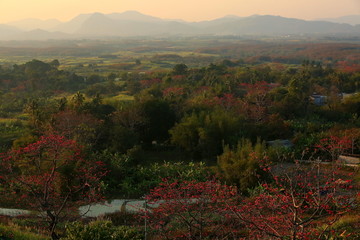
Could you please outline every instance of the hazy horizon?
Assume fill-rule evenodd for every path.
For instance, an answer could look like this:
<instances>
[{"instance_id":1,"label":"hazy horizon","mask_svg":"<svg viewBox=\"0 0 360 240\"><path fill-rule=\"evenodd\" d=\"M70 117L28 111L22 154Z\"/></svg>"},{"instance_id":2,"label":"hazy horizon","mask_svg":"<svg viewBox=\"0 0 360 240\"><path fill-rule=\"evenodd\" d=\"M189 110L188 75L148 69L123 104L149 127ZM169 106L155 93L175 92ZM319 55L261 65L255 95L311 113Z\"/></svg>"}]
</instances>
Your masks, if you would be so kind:
<instances>
[{"instance_id":1,"label":"hazy horizon","mask_svg":"<svg viewBox=\"0 0 360 240\"><path fill-rule=\"evenodd\" d=\"M309 20L324 18L334 18L349 15L356 15L360 14L360 1L356 0L319 0L315 1L311 0L252 0L250 3L245 0L230 0L214 1L210 2L203 0L192 1L188 0L179 1L163 0L154 0L150 1L140 0L120 0L116 1L112 0L105 0L101 1L89 0L85 3L79 0L34 0L30 2L26 0L14 0L10 1L0 0L0 7L1 11L0 20L1 24L31 18L44 20L55 19L62 21L68 21L80 14L99 12L106 14L118 12L133 11L137 11L144 14L165 19L181 19L187 21L198 21L211 20L229 15L234 15L244 17L257 14L262 15L279 15L285 17Z\"/></svg>"}]
</instances>

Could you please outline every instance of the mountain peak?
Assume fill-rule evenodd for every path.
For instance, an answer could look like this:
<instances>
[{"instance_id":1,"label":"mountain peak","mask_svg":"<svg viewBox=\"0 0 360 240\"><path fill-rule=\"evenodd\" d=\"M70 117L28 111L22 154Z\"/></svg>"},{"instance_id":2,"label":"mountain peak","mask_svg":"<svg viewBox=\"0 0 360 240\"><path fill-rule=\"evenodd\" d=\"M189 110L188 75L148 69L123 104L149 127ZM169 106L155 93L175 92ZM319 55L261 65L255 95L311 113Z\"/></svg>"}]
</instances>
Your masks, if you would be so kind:
<instances>
[{"instance_id":1,"label":"mountain peak","mask_svg":"<svg viewBox=\"0 0 360 240\"><path fill-rule=\"evenodd\" d=\"M31 34L48 38L54 38L59 37L64 38L84 36L98 37L109 36L147 36L183 34L188 35L206 34L221 35L271 35L308 34L332 34L347 34L353 36L360 36L360 27L356 27L346 24L341 24L322 21L306 21L300 19L269 15L254 15L247 17L241 17L234 15L227 15L221 18L207 21L198 22L172 21L143 14L137 11L132 10L119 13L104 14L99 12L85 14L81 14L67 22L61 23L52 29L40 27L46 22L43 20L31 20L24 22L29 24L33 22L38 22L39 26L34 26L31 30L38 28L51 32L41 32L41 30L36 30L32 32L28 32L24 38ZM14 34L20 31L13 27L1 25L0 35L9 39L11 37L16 39ZM55 31L69 34L67 35L54 34ZM49 20L48 22L56 23L56 21ZM351 16L352 19L357 16Z\"/></svg>"},{"instance_id":2,"label":"mountain peak","mask_svg":"<svg viewBox=\"0 0 360 240\"><path fill-rule=\"evenodd\" d=\"M122 20L139 21L162 21L162 19L148 15L143 14L137 11L131 10L130 11L126 11L121 13L112 13L105 16L109 16L107 17L118 20Z\"/></svg>"},{"instance_id":3,"label":"mountain peak","mask_svg":"<svg viewBox=\"0 0 360 240\"><path fill-rule=\"evenodd\" d=\"M230 14L231 15L227 15L222 18L228 18L235 19L242 18L236 15L232 15Z\"/></svg>"},{"instance_id":4,"label":"mountain peak","mask_svg":"<svg viewBox=\"0 0 360 240\"><path fill-rule=\"evenodd\" d=\"M129 10L122 13L124 15L145 15L135 10Z\"/></svg>"},{"instance_id":5,"label":"mountain peak","mask_svg":"<svg viewBox=\"0 0 360 240\"><path fill-rule=\"evenodd\" d=\"M106 17L105 14L99 12L95 12L93 13L88 17L91 18L101 18Z\"/></svg>"}]
</instances>

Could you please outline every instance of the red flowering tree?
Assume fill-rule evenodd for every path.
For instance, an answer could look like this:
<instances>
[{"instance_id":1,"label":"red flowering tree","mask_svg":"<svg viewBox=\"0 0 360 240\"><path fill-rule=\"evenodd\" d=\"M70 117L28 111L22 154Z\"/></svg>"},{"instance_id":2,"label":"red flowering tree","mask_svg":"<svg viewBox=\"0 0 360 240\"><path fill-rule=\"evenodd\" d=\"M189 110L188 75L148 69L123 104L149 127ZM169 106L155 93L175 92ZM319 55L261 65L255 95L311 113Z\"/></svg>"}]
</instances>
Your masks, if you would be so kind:
<instances>
[{"instance_id":1,"label":"red flowering tree","mask_svg":"<svg viewBox=\"0 0 360 240\"><path fill-rule=\"evenodd\" d=\"M215 102L215 104L220 106L224 109L227 110L236 109L240 107L240 100L237 98L232 94L225 94L221 97L215 97L213 101Z\"/></svg>"},{"instance_id":2,"label":"red flowering tree","mask_svg":"<svg viewBox=\"0 0 360 240\"><path fill-rule=\"evenodd\" d=\"M352 198L350 180L346 179L340 172L335 174L327 166L323 167L319 164L313 166L296 164L294 165L284 165L270 171L274 173L274 182L270 184L263 184L263 188L260 193L252 197L244 199L241 204L228 206L234 216L244 223L249 234L249 239L321 239L329 237L332 234L329 230L334 223L344 214L352 209L354 196Z\"/></svg>"},{"instance_id":3,"label":"red flowering tree","mask_svg":"<svg viewBox=\"0 0 360 240\"><path fill-rule=\"evenodd\" d=\"M335 161L338 160L339 155L340 155L352 148L352 143L351 139L346 136L340 137L335 136L331 136L326 138L321 139L319 143L319 144L315 146L322 151L323 151L330 155L331 159L331 161Z\"/></svg>"},{"instance_id":4,"label":"red flowering tree","mask_svg":"<svg viewBox=\"0 0 360 240\"><path fill-rule=\"evenodd\" d=\"M66 137L66 138L75 140L85 146L90 147L96 144L96 143L99 138L100 133L97 132L100 127L103 121L97 119L89 113L81 113L71 110L67 110L54 114L52 117L53 120L50 129L46 129L52 131Z\"/></svg>"},{"instance_id":5,"label":"red flowering tree","mask_svg":"<svg viewBox=\"0 0 360 240\"><path fill-rule=\"evenodd\" d=\"M349 128L351 129L346 129L346 130L342 132L343 136L346 136L350 142L351 148L351 154L353 154L360 153L360 128Z\"/></svg>"},{"instance_id":6,"label":"red flowering tree","mask_svg":"<svg viewBox=\"0 0 360 240\"><path fill-rule=\"evenodd\" d=\"M163 95L165 98L172 99L176 97L180 97L184 95L185 93L185 89L182 87L170 87L163 90Z\"/></svg>"},{"instance_id":7,"label":"red flowering tree","mask_svg":"<svg viewBox=\"0 0 360 240\"><path fill-rule=\"evenodd\" d=\"M152 85L159 84L163 81L162 80L158 78L152 78L154 79L141 80L140 83L143 88L148 88L152 86Z\"/></svg>"},{"instance_id":8,"label":"red flowering tree","mask_svg":"<svg viewBox=\"0 0 360 240\"><path fill-rule=\"evenodd\" d=\"M225 110L227 111L231 111L238 112L240 107L242 107L242 103L239 98L230 93L226 93L221 96L207 97L203 96L199 96L197 101L202 105L204 105L210 107L220 107Z\"/></svg>"},{"instance_id":9,"label":"red flowering tree","mask_svg":"<svg viewBox=\"0 0 360 240\"><path fill-rule=\"evenodd\" d=\"M262 81L260 81L253 84L245 83L241 84L241 88L242 86L246 91L247 92L243 100L243 107L248 117L249 118L257 122L260 122L264 120L267 114L267 109L270 103L268 97L267 98L268 93L271 89L270 84L266 82Z\"/></svg>"},{"instance_id":10,"label":"red flowering tree","mask_svg":"<svg viewBox=\"0 0 360 240\"><path fill-rule=\"evenodd\" d=\"M98 201L102 198L100 178L105 174L102 161L93 163L84 159L82 155L81 147L74 140L68 140L61 136L53 135L49 136L43 137L38 141L25 147L5 153L1 154L0 163L0 175L3 185L4 195L17 200L17 204L36 210L46 219L49 231L53 239L59 238L55 231L57 224L70 214L74 216L77 211L78 206Z\"/></svg>"},{"instance_id":11,"label":"red flowering tree","mask_svg":"<svg viewBox=\"0 0 360 240\"><path fill-rule=\"evenodd\" d=\"M198 182L194 181L171 181L165 178L161 184L152 190L150 194L146 197L149 205L154 207L146 212L146 217L153 234L164 239L235 239L240 236L238 224L229 216L225 210L226 205L225 202L237 198L237 193L236 188L223 185L215 181Z\"/></svg>"},{"instance_id":12,"label":"red flowering tree","mask_svg":"<svg viewBox=\"0 0 360 240\"><path fill-rule=\"evenodd\" d=\"M161 239L238 239L242 238L251 239L329 239L339 234L330 227L353 208L356 192L351 190L351 181L340 172L334 174L329 166L315 165L285 164L272 168L266 167L266 171L273 173L274 181L264 185L249 197L240 196L235 188L212 181L201 182L187 181L182 182L165 180L147 196L148 204L153 207L147 211L146 215L150 228L155 236Z\"/></svg>"}]
</instances>

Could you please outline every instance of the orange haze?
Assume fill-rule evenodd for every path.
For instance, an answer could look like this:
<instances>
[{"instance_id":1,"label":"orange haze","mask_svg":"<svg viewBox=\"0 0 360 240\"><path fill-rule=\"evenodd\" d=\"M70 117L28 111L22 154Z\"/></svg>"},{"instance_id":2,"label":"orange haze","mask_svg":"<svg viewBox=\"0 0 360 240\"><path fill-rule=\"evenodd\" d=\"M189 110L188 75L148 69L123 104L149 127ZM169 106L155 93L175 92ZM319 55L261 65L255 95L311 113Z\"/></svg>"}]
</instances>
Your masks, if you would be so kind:
<instances>
[{"instance_id":1,"label":"orange haze","mask_svg":"<svg viewBox=\"0 0 360 240\"><path fill-rule=\"evenodd\" d=\"M360 0L211 0L124 0L38 0L0 0L0 23L29 18L49 19L54 18L64 21L66 21L82 13L103 12L101 13L123 12L129 10L135 10L142 13L162 18L175 19L183 19L189 21L193 21L210 20L228 15L248 16L255 14L265 15L266 14L305 19L311 19L333 17L360 14Z\"/></svg>"}]
</instances>

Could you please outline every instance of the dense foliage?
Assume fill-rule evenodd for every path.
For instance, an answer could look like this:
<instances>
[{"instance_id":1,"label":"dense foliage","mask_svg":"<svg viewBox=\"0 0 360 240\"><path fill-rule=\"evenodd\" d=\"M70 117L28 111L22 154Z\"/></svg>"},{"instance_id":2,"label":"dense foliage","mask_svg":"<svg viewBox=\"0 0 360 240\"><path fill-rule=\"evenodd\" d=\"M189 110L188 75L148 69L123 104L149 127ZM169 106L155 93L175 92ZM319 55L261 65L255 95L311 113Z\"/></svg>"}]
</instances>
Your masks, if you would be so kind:
<instances>
[{"instance_id":1,"label":"dense foliage","mask_svg":"<svg viewBox=\"0 0 360 240\"><path fill-rule=\"evenodd\" d=\"M0 191L7 194L0 201L0 206L29 208L43 215L52 238L79 239L141 239L139 229L135 227L116 226L107 221L67 224L66 231L62 222L75 220L79 217L76 206L98 201L104 196L108 198L146 198L154 207L144 215L150 230L149 235L152 239L257 238L306 239L338 237L342 235L331 226L356 206L357 202L349 203L349 199L356 200L357 182L351 185L356 173L351 168L339 171L336 163L340 155L357 158L360 153L360 76L358 71L336 61L315 62L306 60L301 62L298 57L281 59L275 63L271 62L276 56L241 59L226 59L199 67L188 67L186 60L193 63L195 57L175 57L170 54L153 56L154 64L176 58L176 64L167 64L172 69L148 71L143 65L148 59L131 59L132 64L114 64L110 74L94 63L88 63L87 67L66 68L57 60L46 62L34 60L21 64L0 67L0 146L2 150L0 176ZM214 53L222 49L205 48L198 51L204 54ZM320 169L320 165L305 165L313 160L329 163Z\"/></svg>"}]
</instances>

